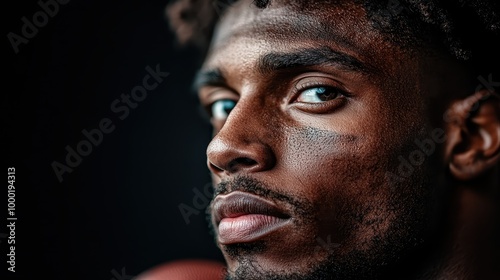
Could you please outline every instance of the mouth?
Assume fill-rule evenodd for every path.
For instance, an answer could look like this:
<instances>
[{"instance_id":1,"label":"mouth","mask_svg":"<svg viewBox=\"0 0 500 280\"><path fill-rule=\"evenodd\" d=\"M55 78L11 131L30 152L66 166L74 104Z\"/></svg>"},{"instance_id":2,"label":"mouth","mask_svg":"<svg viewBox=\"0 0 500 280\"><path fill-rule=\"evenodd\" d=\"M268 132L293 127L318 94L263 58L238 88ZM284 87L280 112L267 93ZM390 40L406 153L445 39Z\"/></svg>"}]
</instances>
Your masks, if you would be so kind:
<instances>
[{"instance_id":1,"label":"mouth","mask_svg":"<svg viewBox=\"0 0 500 280\"><path fill-rule=\"evenodd\" d=\"M214 218L214 224L218 232L218 239L219 243L226 245L238 243L246 243L256 241L281 228L290 222L290 215L273 203L258 196L240 191L236 191L226 195L220 195L215 198L212 207L212 211Z\"/></svg>"}]
</instances>

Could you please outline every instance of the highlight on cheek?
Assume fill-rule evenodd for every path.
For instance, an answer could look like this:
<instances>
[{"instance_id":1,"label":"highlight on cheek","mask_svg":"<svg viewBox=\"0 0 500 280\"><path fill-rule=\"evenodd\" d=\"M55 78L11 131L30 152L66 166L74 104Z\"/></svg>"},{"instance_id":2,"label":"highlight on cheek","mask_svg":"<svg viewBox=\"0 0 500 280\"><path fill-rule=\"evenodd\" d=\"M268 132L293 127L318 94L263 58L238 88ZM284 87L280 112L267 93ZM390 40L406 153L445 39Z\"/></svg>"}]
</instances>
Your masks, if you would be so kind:
<instances>
[{"instance_id":1,"label":"highlight on cheek","mask_svg":"<svg viewBox=\"0 0 500 280\"><path fill-rule=\"evenodd\" d=\"M287 141L287 149L291 149L287 152L296 156L296 161L307 161L312 159L311 154L318 156L321 154L341 154L346 152L346 147L354 148L357 144L358 137L354 135L342 134L338 132L326 130L310 126L307 126L299 128L294 128L290 131L290 135ZM307 145L307 149L304 149L304 145Z\"/></svg>"},{"instance_id":2,"label":"highlight on cheek","mask_svg":"<svg viewBox=\"0 0 500 280\"><path fill-rule=\"evenodd\" d=\"M345 142L353 142L356 140L356 136L352 135L341 134L337 132L333 131L326 130L309 126L297 129L298 133L308 141L325 144L339 144Z\"/></svg>"}]
</instances>

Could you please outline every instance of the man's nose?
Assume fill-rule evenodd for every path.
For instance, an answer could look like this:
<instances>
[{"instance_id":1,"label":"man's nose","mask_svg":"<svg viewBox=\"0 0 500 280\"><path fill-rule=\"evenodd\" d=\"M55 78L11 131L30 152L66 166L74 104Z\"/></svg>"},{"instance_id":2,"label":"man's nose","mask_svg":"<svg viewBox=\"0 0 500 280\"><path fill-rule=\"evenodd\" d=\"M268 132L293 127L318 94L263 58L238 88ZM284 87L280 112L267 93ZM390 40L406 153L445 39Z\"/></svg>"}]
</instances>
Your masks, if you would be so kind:
<instances>
[{"instance_id":1,"label":"man's nose","mask_svg":"<svg viewBox=\"0 0 500 280\"><path fill-rule=\"evenodd\" d=\"M264 135L271 135L268 130L269 125L259 116L250 110L240 110L237 105L233 110L222 128L212 140L207 149L208 167L213 174L220 177L232 175L236 173L251 173L260 172L271 169L275 164L276 158L270 145L273 140L271 137Z\"/></svg>"}]
</instances>

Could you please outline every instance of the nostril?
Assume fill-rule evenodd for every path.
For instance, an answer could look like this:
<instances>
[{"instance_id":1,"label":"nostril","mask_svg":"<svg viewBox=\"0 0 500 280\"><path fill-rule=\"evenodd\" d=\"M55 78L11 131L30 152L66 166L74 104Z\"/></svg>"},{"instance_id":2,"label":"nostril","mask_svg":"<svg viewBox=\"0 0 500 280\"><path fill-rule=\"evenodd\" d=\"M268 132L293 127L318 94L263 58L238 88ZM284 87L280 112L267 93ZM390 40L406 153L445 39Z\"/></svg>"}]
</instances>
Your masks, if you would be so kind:
<instances>
[{"instance_id":1,"label":"nostril","mask_svg":"<svg viewBox=\"0 0 500 280\"><path fill-rule=\"evenodd\" d=\"M252 166L257 165L257 161L254 160L246 157L240 157L242 158L237 158L231 161L228 165L228 171L230 171L232 172L239 168L244 167L248 167Z\"/></svg>"},{"instance_id":2,"label":"nostril","mask_svg":"<svg viewBox=\"0 0 500 280\"><path fill-rule=\"evenodd\" d=\"M235 163L245 165L254 165L258 163L254 160L249 158L244 157L242 158L238 158L234 160Z\"/></svg>"}]
</instances>

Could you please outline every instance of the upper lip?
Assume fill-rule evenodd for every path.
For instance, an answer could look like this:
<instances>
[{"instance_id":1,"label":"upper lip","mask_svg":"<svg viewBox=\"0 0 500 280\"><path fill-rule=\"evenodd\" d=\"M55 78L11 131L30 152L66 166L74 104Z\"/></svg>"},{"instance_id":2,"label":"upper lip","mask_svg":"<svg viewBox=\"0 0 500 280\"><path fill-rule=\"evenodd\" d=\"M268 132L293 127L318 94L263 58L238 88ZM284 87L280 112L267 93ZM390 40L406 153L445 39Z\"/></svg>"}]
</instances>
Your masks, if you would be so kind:
<instances>
[{"instance_id":1,"label":"upper lip","mask_svg":"<svg viewBox=\"0 0 500 280\"><path fill-rule=\"evenodd\" d=\"M237 191L235 191L226 195L220 195L215 198L212 207L212 212L214 216L214 221L216 225L219 225L220 221L225 218L233 218L250 214L258 214L277 217L285 219L291 217L282 209L281 209L273 203L259 196L248 193Z\"/></svg>"}]
</instances>

